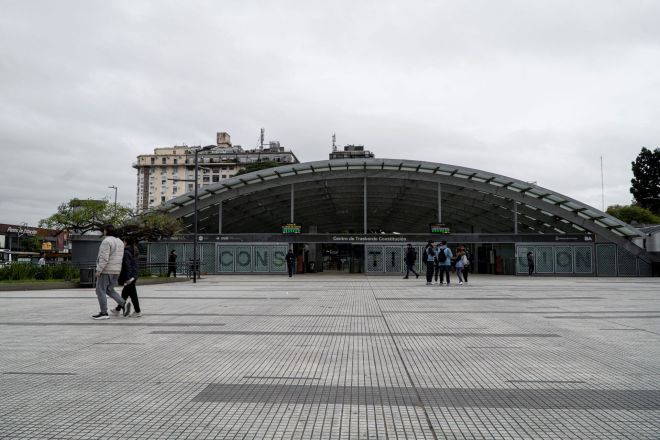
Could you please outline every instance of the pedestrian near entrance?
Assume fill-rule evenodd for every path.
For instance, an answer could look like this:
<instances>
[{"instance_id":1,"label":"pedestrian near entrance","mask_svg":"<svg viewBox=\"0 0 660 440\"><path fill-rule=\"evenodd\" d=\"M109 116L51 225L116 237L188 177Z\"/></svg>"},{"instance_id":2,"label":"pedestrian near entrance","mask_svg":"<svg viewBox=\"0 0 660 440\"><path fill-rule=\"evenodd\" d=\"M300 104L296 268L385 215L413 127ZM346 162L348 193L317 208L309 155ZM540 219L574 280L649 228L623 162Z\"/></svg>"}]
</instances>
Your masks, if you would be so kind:
<instances>
[{"instance_id":1,"label":"pedestrian near entrance","mask_svg":"<svg viewBox=\"0 0 660 440\"><path fill-rule=\"evenodd\" d=\"M455 266L457 276L459 281L459 285L462 285L464 280L463 274L465 267L465 261L467 260L465 250L462 246L457 251L456 255L456 259Z\"/></svg>"},{"instance_id":2,"label":"pedestrian near entrance","mask_svg":"<svg viewBox=\"0 0 660 440\"><path fill-rule=\"evenodd\" d=\"M464 264L463 275L465 284L466 283L468 282L468 277L472 264L472 257L471 253L468 248L463 247L465 253Z\"/></svg>"},{"instance_id":3,"label":"pedestrian near entrance","mask_svg":"<svg viewBox=\"0 0 660 440\"><path fill-rule=\"evenodd\" d=\"M99 249L95 271L96 279L96 293L101 311L91 317L97 320L108 319L107 299L106 296L110 296L126 314L125 301L114 289L117 284L122 265L124 246L123 242L116 236L114 225L107 225L102 229L105 237L101 243Z\"/></svg>"},{"instance_id":4,"label":"pedestrian near entrance","mask_svg":"<svg viewBox=\"0 0 660 440\"><path fill-rule=\"evenodd\" d=\"M535 270L534 255L530 250L527 254L528 272L529 276L531 276L534 272Z\"/></svg>"},{"instance_id":5,"label":"pedestrian near entrance","mask_svg":"<svg viewBox=\"0 0 660 440\"><path fill-rule=\"evenodd\" d=\"M451 261L453 257L451 250L447 246L447 241L442 241L437 251L437 257L438 263L440 267L440 278L439 285L442 285L444 280L444 274L446 274L447 284L448 286L450 283L450 277Z\"/></svg>"},{"instance_id":6,"label":"pedestrian near entrance","mask_svg":"<svg viewBox=\"0 0 660 440\"><path fill-rule=\"evenodd\" d=\"M404 257L406 265L406 274L404 278L408 280L410 271L415 274L418 279L420 274L416 272L414 268L415 262L416 264L417 254L415 249L410 243L407 246L405 257Z\"/></svg>"},{"instance_id":7,"label":"pedestrian near entrance","mask_svg":"<svg viewBox=\"0 0 660 440\"><path fill-rule=\"evenodd\" d=\"M169 255L168 258L168 272L167 276L169 279L170 273L173 273L173 275L176 279L176 265L177 255L175 250L172 250Z\"/></svg>"},{"instance_id":8,"label":"pedestrian near entrance","mask_svg":"<svg viewBox=\"0 0 660 440\"><path fill-rule=\"evenodd\" d=\"M432 283L435 265L435 257L436 259L435 253L434 244L433 240L429 240L427 244L424 249L424 261L426 265L426 285L431 285Z\"/></svg>"},{"instance_id":9,"label":"pedestrian near entrance","mask_svg":"<svg viewBox=\"0 0 660 440\"><path fill-rule=\"evenodd\" d=\"M291 277L293 276L295 260L296 260L295 254L294 254L292 249L289 249L288 253L286 255L285 259L287 264L288 272L288 276Z\"/></svg>"},{"instance_id":10,"label":"pedestrian near entrance","mask_svg":"<svg viewBox=\"0 0 660 440\"><path fill-rule=\"evenodd\" d=\"M126 302L124 316L137 317L142 316L136 288L136 284L139 272L136 255L137 256L134 239L130 237L123 238L124 248L124 252L121 271L118 278L119 285L123 285L121 296L125 301L130 297L130 303ZM121 309L118 305L114 310L113 314L117 315ZM134 308L134 313L129 315L131 303Z\"/></svg>"},{"instance_id":11,"label":"pedestrian near entrance","mask_svg":"<svg viewBox=\"0 0 660 440\"><path fill-rule=\"evenodd\" d=\"M433 282L437 284L439 282L440 266L437 257L438 244L435 248L436 255L434 267L434 273Z\"/></svg>"}]
</instances>

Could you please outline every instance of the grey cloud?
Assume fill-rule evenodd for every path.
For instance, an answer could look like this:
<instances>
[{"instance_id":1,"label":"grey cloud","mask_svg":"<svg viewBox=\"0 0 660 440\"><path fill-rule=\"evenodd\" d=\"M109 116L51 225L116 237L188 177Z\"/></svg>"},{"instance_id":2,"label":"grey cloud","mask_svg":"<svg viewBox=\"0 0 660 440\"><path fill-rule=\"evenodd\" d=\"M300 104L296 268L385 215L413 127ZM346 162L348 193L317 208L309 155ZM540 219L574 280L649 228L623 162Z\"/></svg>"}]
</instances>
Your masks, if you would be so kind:
<instances>
[{"instance_id":1,"label":"grey cloud","mask_svg":"<svg viewBox=\"0 0 660 440\"><path fill-rule=\"evenodd\" d=\"M660 13L660 4L650 1L506 2L388 1L311 3L299 1L169 2L119 0L114 2L4 1L0 24L0 139L4 173L0 196L1 222L38 221L70 197L113 197L108 185L118 185L120 201L135 204L136 177L131 165L137 156L162 145L213 143L215 131L229 131L235 144L255 146L261 126L304 160L326 159L333 131L342 143L363 143L379 156L438 161L474 167L531 181L600 207L600 154L604 155L606 203L628 203L629 165L642 146L658 146L660 94L656 77L660 56L660 28L653 22Z\"/></svg>"}]
</instances>

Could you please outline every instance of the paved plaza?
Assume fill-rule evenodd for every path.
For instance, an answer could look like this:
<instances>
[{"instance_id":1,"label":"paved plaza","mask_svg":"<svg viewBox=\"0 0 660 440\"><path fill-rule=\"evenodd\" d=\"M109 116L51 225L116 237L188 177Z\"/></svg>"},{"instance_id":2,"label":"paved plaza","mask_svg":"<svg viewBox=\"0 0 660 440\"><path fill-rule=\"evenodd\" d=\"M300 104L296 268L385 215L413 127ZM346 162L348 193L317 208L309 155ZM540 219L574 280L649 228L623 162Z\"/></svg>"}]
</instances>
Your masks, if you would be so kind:
<instances>
[{"instance_id":1,"label":"paved plaza","mask_svg":"<svg viewBox=\"0 0 660 440\"><path fill-rule=\"evenodd\" d=\"M446 439L660 439L660 278L547 278L472 276L469 285L425 286L424 278L404 280L399 277L319 274L299 276L216 276L192 282L138 287L144 317L94 321L89 317L99 309L92 289L15 292L0 292L0 439Z\"/></svg>"}]
</instances>

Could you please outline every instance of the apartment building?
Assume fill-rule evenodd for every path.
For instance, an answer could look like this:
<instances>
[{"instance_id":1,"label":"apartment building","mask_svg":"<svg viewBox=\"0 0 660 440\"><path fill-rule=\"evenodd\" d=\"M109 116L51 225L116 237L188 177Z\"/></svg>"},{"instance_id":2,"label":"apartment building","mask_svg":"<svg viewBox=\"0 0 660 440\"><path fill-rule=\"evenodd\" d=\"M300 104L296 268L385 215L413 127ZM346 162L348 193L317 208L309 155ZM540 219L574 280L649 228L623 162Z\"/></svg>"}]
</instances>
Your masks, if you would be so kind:
<instances>
[{"instance_id":1,"label":"apartment building","mask_svg":"<svg viewBox=\"0 0 660 440\"><path fill-rule=\"evenodd\" d=\"M137 171L137 210L140 212L159 205L194 189L194 152L200 146L181 146L155 148L153 154L139 155L133 166ZM271 161L283 164L300 163L292 151L280 146L280 142L272 141L251 149L244 149L239 145L232 145L229 133L221 132L216 135L216 147L198 154L198 186L203 187L218 183L235 175L249 164L264 161Z\"/></svg>"}]
</instances>

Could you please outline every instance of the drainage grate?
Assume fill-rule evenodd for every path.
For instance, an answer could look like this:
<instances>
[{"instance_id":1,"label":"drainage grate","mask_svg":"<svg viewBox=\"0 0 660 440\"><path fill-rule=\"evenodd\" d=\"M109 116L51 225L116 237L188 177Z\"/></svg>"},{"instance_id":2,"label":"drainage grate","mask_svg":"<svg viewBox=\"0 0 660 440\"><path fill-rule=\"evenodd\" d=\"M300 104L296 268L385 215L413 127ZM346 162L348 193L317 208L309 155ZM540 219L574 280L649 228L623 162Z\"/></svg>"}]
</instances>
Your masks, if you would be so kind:
<instances>
[{"instance_id":1,"label":"drainage grate","mask_svg":"<svg viewBox=\"0 0 660 440\"><path fill-rule=\"evenodd\" d=\"M571 409L656 410L660 409L660 390L610 390L588 389L498 389L473 388L417 388L424 405L439 407L473 408ZM370 405L393 406L413 406L419 403L414 388L396 387L333 386L261 384L210 384L192 400L196 402L204 403L223 402L270 403L274 404L293 403L300 405Z\"/></svg>"},{"instance_id":2,"label":"drainage grate","mask_svg":"<svg viewBox=\"0 0 660 440\"><path fill-rule=\"evenodd\" d=\"M76 375L78 373L69 373L47 372L4 372L1 374L8 375L59 375L68 376L72 375Z\"/></svg>"},{"instance_id":3,"label":"drainage grate","mask_svg":"<svg viewBox=\"0 0 660 440\"><path fill-rule=\"evenodd\" d=\"M13 326L121 326L144 327L210 327L225 326L225 323L171 323L123 322L119 320L109 320L104 322L92 321L88 322L0 322L0 325Z\"/></svg>"},{"instance_id":4,"label":"drainage grate","mask_svg":"<svg viewBox=\"0 0 660 440\"><path fill-rule=\"evenodd\" d=\"M271 332L263 331L208 331L204 330L196 331L192 330L180 331L171 331L164 330L160 331L152 331L151 334L197 334L220 335L241 335L264 336L349 336L367 337L369 336L390 337L452 337L456 338L473 337L508 338L544 338L561 337L557 334L545 333L393 333L393 334L382 332L317 332L275 331Z\"/></svg>"},{"instance_id":5,"label":"drainage grate","mask_svg":"<svg viewBox=\"0 0 660 440\"><path fill-rule=\"evenodd\" d=\"M426 301L430 300L445 301L457 300L466 301L487 301L498 300L521 301L544 300L589 300L602 299L602 297L592 296L564 296L562 297L556 296L520 297L513 297L503 296L501 297L408 297L410 298L402 297L385 297L377 298L378 301Z\"/></svg>"}]
</instances>

